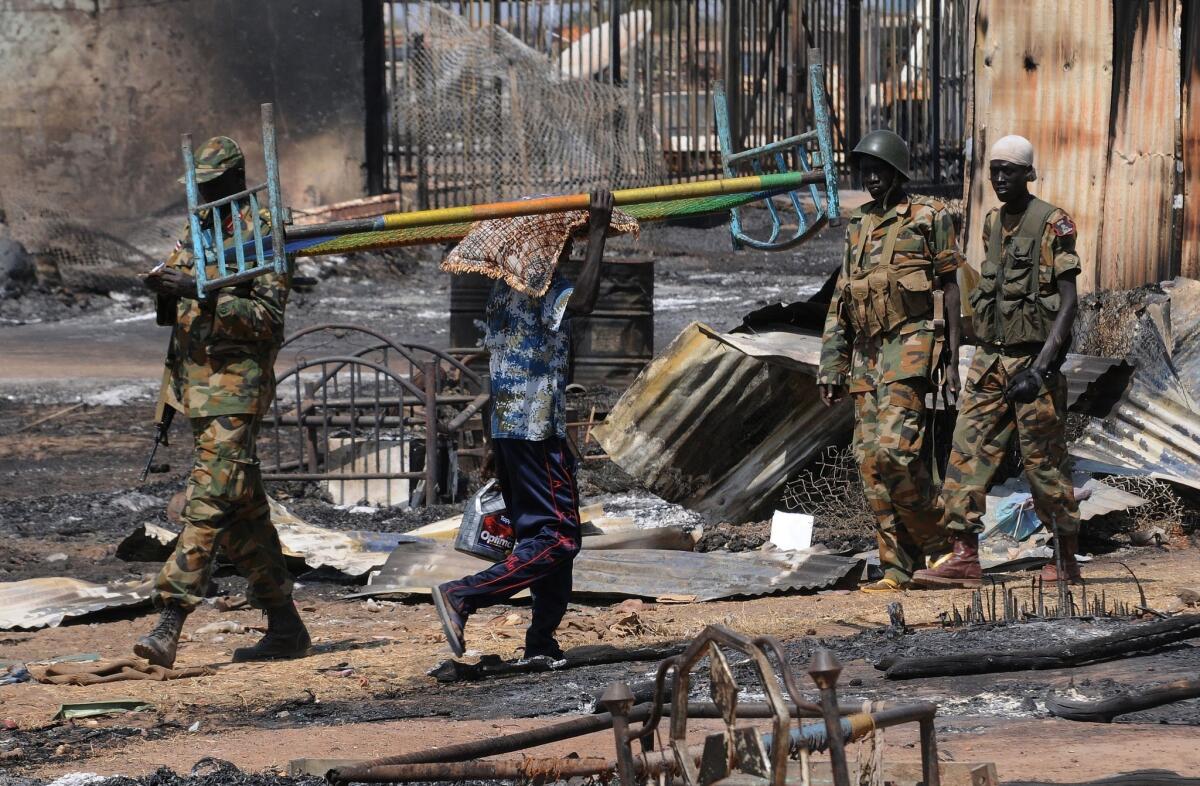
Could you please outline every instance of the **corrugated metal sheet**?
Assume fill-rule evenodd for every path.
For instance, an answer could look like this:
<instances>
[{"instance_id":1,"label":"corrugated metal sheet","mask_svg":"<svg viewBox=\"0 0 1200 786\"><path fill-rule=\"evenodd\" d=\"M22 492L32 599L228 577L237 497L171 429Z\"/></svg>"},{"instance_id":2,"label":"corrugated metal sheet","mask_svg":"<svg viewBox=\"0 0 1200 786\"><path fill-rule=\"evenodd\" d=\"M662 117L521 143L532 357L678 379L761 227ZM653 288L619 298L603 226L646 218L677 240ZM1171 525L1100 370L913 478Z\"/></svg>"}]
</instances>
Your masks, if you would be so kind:
<instances>
[{"instance_id":1,"label":"corrugated metal sheet","mask_svg":"<svg viewBox=\"0 0 1200 786\"><path fill-rule=\"evenodd\" d=\"M715 521L743 522L774 505L787 478L821 449L849 433L852 415L848 401L829 409L820 402L812 368L800 361L786 366L748 356L699 323L692 323L639 376L594 433L614 462L664 499L679 503ZM812 351L801 349L799 357L807 357Z\"/></svg>"},{"instance_id":2,"label":"corrugated metal sheet","mask_svg":"<svg viewBox=\"0 0 1200 786\"><path fill-rule=\"evenodd\" d=\"M987 181L987 152L992 143L1003 134L1018 133L1030 138L1036 147L1039 178L1033 192L1069 211L1078 225L1078 249L1084 266L1079 281L1083 293L1099 288L1128 288L1169 278L1181 269L1185 275L1200 275L1200 129L1200 99L1181 107L1181 94L1192 95L1200 81L1200 21L1194 1L1166 0L1127 2L1084 0L978 0L974 53L973 128L967 187L967 253L974 266L982 261L982 222L988 210L998 204Z\"/></svg>"},{"instance_id":3,"label":"corrugated metal sheet","mask_svg":"<svg viewBox=\"0 0 1200 786\"><path fill-rule=\"evenodd\" d=\"M57 626L66 618L81 617L111 608L148 604L152 587L150 583L111 585L99 585L76 579L61 577L44 577L0 584L0 630L22 629L27 630Z\"/></svg>"},{"instance_id":4,"label":"corrugated metal sheet","mask_svg":"<svg viewBox=\"0 0 1200 786\"><path fill-rule=\"evenodd\" d=\"M362 576L384 564L393 548L412 537L404 534L361 531L334 531L312 525L295 516L273 497L270 501L272 523L277 531L285 556L301 559L310 569L331 568L351 577Z\"/></svg>"},{"instance_id":5,"label":"corrugated metal sheet","mask_svg":"<svg viewBox=\"0 0 1200 786\"><path fill-rule=\"evenodd\" d=\"M1179 0L1147 0L1113 3L1112 106L1109 116L1108 166L1103 195L1105 210L1098 251L1100 288L1124 289L1172 277L1176 144L1180 106Z\"/></svg>"},{"instance_id":6,"label":"corrugated metal sheet","mask_svg":"<svg viewBox=\"0 0 1200 786\"><path fill-rule=\"evenodd\" d=\"M1193 278L1200 278L1200 4L1193 0L1188 0L1183 8L1181 80L1185 102L1182 117L1183 192L1181 274Z\"/></svg>"},{"instance_id":7,"label":"corrugated metal sheet","mask_svg":"<svg viewBox=\"0 0 1200 786\"><path fill-rule=\"evenodd\" d=\"M848 399L828 409L820 401L815 382L821 343L820 337L802 332L775 331L723 334L694 322L642 373L594 433L613 461L664 499L681 504L713 521L747 521L773 507L787 479L826 446L847 439L853 414ZM1062 367L1069 384L1069 404L1074 407L1083 394L1110 383L1106 374L1121 362L1111 359L1071 354ZM965 346L960 357L961 376L965 381L975 347Z\"/></svg>"},{"instance_id":8,"label":"corrugated metal sheet","mask_svg":"<svg viewBox=\"0 0 1200 786\"><path fill-rule=\"evenodd\" d=\"M1109 137L1113 24L1111 3L1092 0L1058 0L1050 4L1039 0L980 0L976 24L974 83L974 127L970 148L966 240L969 261L977 267L982 257L982 225L987 211L998 204L988 182L987 153L993 142L1006 134L1022 134L1036 145L1039 180L1034 184L1037 195L1068 210L1079 227L1078 249L1084 266L1079 281L1082 291L1092 291L1098 280L1097 244L1099 240Z\"/></svg>"},{"instance_id":9,"label":"corrugated metal sheet","mask_svg":"<svg viewBox=\"0 0 1200 786\"><path fill-rule=\"evenodd\" d=\"M1150 305L1139 322L1131 359L1138 369L1121 400L1106 419L1092 423L1070 450L1080 468L1125 473L1150 474L1200 489L1200 410L1195 397L1200 389L1200 281L1178 278L1168 289L1167 301Z\"/></svg>"},{"instance_id":10,"label":"corrugated metal sheet","mask_svg":"<svg viewBox=\"0 0 1200 786\"><path fill-rule=\"evenodd\" d=\"M733 597L753 597L791 591L813 591L828 588L861 569L860 559L829 554L772 551L698 553L694 552L633 549L628 550L580 552L573 564L573 594L579 596L660 598L666 596L692 596L697 602ZM398 593L428 594L432 586L478 572L486 563L454 551L450 545L427 540L399 545L379 572L372 576L367 589L351 597Z\"/></svg>"}]
</instances>

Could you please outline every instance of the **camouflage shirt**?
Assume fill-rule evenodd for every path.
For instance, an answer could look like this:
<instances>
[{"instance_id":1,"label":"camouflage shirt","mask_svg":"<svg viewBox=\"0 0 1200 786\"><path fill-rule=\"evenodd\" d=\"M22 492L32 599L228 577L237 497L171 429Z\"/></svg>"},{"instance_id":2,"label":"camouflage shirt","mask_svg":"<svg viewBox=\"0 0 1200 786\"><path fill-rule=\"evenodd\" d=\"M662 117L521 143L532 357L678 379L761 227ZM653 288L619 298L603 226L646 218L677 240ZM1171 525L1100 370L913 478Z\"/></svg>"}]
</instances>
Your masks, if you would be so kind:
<instances>
[{"instance_id":1,"label":"camouflage shirt","mask_svg":"<svg viewBox=\"0 0 1200 786\"><path fill-rule=\"evenodd\" d=\"M493 405L491 425L493 438L536 440L566 437L565 391L569 359L569 322L565 322L565 311L574 287L556 270L543 297L535 297L516 291L501 279L496 282L491 292L486 311L487 333L484 343L490 352L491 389Z\"/></svg>"},{"instance_id":2,"label":"camouflage shirt","mask_svg":"<svg viewBox=\"0 0 1200 786\"><path fill-rule=\"evenodd\" d=\"M935 338L931 319L909 320L869 342L856 339L842 304L842 294L846 286L846 271L859 264L861 270L873 269L882 259L885 236L895 222L901 222L894 247L894 261L911 263L916 258L927 260L933 278L955 272L962 262L952 218L941 201L922 197L907 197L886 211L872 201L853 212L848 224L841 272L828 312L824 330L818 384L848 385L851 393L871 390L880 384L916 377L927 377L932 371L932 355ZM853 259L869 220L873 225L860 261Z\"/></svg>"},{"instance_id":3,"label":"camouflage shirt","mask_svg":"<svg viewBox=\"0 0 1200 786\"><path fill-rule=\"evenodd\" d=\"M175 308L171 368L172 388L188 417L193 418L238 414L264 414L269 410L274 394L274 361L283 337L285 308L290 286L290 273L282 275L272 272L257 277L244 284L211 292L202 301L191 297L179 298ZM191 235L188 229L165 264L194 275ZM247 206L241 214L244 236L249 237L252 231L250 210ZM270 215L264 210L258 215L263 236L270 232ZM232 218L227 216L223 232L227 247L231 246ZM210 265L207 272L210 277L218 276L216 265Z\"/></svg>"}]
</instances>

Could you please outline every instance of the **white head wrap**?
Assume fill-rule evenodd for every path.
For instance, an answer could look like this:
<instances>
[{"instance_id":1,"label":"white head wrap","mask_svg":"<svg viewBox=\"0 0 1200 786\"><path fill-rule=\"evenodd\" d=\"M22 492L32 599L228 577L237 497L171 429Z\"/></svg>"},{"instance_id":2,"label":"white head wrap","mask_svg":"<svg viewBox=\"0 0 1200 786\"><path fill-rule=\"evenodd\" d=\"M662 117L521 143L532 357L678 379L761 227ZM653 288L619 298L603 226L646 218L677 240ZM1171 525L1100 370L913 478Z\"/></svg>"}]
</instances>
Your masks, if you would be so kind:
<instances>
[{"instance_id":1,"label":"white head wrap","mask_svg":"<svg viewBox=\"0 0 1200 786\"><path fill-rule=\"evenodd\" d=\"M1022 166L1034 167L1034 149L1032 143L1024 137L1017 135L1009 135L1003 137L994 143L991 149L989 161L999 160L1013 163ZM1033 172L1030 179L1036 179L1036 172Z\"/></svg>"}]
</instances>

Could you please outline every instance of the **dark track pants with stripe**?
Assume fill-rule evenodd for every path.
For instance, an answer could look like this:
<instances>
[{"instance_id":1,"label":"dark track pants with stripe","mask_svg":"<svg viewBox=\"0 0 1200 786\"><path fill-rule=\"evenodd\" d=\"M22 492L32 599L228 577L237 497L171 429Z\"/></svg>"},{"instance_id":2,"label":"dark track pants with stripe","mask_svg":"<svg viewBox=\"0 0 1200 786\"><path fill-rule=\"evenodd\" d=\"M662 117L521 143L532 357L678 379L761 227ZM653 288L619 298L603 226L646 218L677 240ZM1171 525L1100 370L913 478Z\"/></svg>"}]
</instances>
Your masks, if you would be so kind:
<instances>
[{"instance_id":1,"label":"dark track pants with stripe","mask_svg":"<svg viewBox=\"0 0 1200 786\"><path fill-rule=\"evenodd\" d=\"M479 609L503 602L527 586L532 593L532 621L526 635L526 654L548 654L559 649L553 635L565 613L572 587L572 564L581 544L577 488L575 478L575 461L565 441L556 438L538 441L499 438L494 440L497 476L517 540L514 550L506 560L476 574L451 583L446 589L449 600L461 614L468 615Z\"/></svg>"}]
</instances>

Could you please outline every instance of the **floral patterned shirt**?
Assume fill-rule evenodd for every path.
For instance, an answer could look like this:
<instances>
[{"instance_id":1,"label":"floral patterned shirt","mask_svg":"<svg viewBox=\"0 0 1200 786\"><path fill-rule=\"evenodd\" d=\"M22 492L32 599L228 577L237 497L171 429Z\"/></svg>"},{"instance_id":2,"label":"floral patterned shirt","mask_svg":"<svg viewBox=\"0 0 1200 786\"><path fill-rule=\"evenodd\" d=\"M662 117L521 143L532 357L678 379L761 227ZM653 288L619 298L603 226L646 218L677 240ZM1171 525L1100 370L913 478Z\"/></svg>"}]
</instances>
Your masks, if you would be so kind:
<instances>
[{"instance_id":1,"label":"floral patterned shirt","mask_svg":"<svg viewBox=\"0 0 1200 786\"><path fill-rule=\"evenodd\" d=\"M486 311L487 334L484 343L490 352L491 389L493 404L491 426L493 438L536 440L566 437L565 390L568 371L570 341L566 307L574 286L556 270L544 296L533 297L515 290L502 280L496 282L491 292Z\"/></svg>"}]
</instances>

